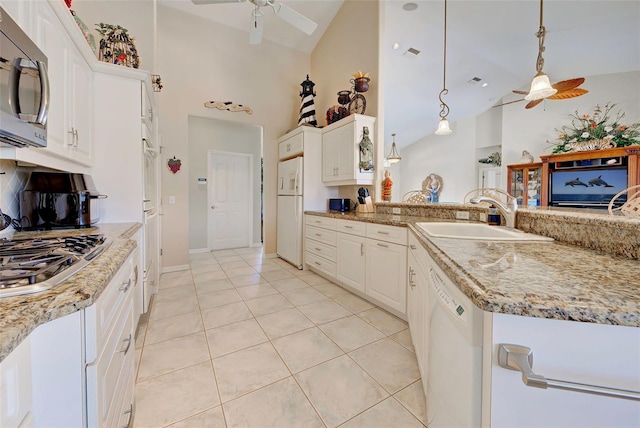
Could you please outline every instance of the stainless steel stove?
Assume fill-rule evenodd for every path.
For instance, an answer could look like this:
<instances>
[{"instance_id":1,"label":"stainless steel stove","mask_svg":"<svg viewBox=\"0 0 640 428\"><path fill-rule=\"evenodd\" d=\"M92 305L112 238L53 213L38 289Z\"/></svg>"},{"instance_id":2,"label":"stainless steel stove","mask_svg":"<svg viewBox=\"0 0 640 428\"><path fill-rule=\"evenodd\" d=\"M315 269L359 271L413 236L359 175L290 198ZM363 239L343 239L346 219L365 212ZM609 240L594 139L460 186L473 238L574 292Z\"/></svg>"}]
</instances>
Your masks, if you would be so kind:
<instances>
[{"instance_id":1,"label":"stainless steel stove","mask_svg":"<svg viewBox=\"0 0 640 428\"><path fill-rule=\"evenodd\" d=\"M39 238L7 240L0 240L0 297L6 297L34 293L49 289L61 283L87 265L105 250L110 245L110 241L100 234Z\"/></svg>"}]
</instances>

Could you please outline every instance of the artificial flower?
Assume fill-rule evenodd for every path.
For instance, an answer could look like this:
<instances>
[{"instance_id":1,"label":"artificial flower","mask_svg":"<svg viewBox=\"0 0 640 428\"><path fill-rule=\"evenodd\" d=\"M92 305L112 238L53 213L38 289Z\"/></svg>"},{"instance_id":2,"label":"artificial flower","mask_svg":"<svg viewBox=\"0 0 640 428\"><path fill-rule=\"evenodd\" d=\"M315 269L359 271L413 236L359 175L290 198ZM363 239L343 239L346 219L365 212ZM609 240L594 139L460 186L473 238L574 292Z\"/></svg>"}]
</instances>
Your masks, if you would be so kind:
<instances>
[{"instance_id":1,"label":"artificial flower","mask_svg":"<svg viewBox=\"0 0 640 428\"><path fill-rule=\"evenodd\" d=\"M561 153L571 151L570 144L578 142L597 140L605 140L610 142L616 147L624 147L634 145L640 145L640 123L628 124L620 124L621 120L625 117L624 113L619 111L614 120L610 120L609 114L616 104L608 102L603 109L596 105L593 116L586 114L580 115L576 110L572 116L571 126L562 126L561 130L555 129L559 132L558 139L561 141L553 147L552 153Z\"/></svg>"}]
</instances>

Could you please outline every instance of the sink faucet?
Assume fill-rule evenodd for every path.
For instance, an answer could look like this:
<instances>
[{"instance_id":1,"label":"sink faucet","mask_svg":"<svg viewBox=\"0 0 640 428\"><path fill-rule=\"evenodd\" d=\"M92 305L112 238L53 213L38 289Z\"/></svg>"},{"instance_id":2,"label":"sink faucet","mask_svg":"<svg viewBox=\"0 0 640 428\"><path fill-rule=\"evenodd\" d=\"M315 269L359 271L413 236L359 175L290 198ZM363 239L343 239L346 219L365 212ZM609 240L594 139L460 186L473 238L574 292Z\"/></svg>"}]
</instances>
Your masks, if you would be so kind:
<instances>
[{"instance_id":1,"label":"sink faucet","mask_svg":"<svg viewBox=\"0 0 640 428\"><path fill-rule=\"evenodd\" d=\"M506 223L506 227L515 228L515 219L518 206L516 198L508 196L506 205L499 200L489 196L484 195L474 198L470 199L469 202L473 204L477 204L481 202L489 202L496 206L504 218Z\"/></svg>"}]
</instances>

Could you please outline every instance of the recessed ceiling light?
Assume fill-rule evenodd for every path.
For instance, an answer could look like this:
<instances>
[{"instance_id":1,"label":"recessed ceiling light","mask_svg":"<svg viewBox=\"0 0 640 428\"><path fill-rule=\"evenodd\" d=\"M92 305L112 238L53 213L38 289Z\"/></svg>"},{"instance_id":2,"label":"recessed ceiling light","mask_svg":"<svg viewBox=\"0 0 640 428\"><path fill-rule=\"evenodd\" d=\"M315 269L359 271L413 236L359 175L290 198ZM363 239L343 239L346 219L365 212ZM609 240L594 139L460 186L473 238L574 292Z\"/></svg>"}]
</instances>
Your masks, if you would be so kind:
<instances>
[{"instance_id":1,"label":"recessed ceiling light","mask_svg":"<svg viewBox=\"0 0 640 428\"><path fill-rule=\"evenodd\" d=\"M471 78L468 82L468 83L473 84L475 84L481 81L482 79L478 77L475 77Z\"/></svg>"},{"instance_id":2,"label":"recessed ceiling light","mask_svg":"<svg viewBox=\"0 0 640 428\"><path fill-rule=\"evenodd\" d=\"M419 55L421 51L417 49L413 48L409 48L404 54L410 56L414 56L414 57Z\"/></svg>"},{"instance_id":3,"label":"recessed ceiling light","mask_svg":"<svg viewBox=\"0 0 640 428\"><path fill-rule=\"evenodd\" d=\"M411 2L407 3L406 3L401 7L406 11L413 11L417 9L418 7L419 6L415 3Z\"/></svg>"},{"instance_id":4,"label":"recessed ceiling light","mask_svg":"<svg viewBox=\"0 0 640 428\"><path fill-rule=\"evenodd\" d=\"M485 82L485 83L482 84L482 86L483 88L488 86L489 84Z\"/></svg>"},{"instance_id":5,"label":"recessed ceiling light","mask_svg":"<svg viewBox=\"0 0 640 428\"><path fill-rule=\"evenodd\" d=\"M394 50L397 50L400 46L401 45L397 42L395 42L392 47L393 47Z\"/></svg>"}]
</instances>

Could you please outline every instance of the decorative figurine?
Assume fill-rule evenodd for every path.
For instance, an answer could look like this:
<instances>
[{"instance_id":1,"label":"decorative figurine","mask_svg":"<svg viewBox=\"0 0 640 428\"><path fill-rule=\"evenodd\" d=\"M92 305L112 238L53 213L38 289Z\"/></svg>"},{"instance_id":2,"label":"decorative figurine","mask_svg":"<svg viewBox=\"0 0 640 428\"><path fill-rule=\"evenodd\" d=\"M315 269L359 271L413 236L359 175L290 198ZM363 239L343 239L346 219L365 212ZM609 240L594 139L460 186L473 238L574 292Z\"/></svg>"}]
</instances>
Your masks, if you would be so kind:
<instances>
[{"instance_id":1,"label":"decorative figurine","mask_svg":"<svg viewBox=\"0 0 640 428\"><path fill-rule=\"evenodd\" d=\"M306 80L301 83L302 90L299 95L302 97L299 118L298 126L307 124L316 127L317 123L314 101L314 97L316 94L313 89L315 83L310 80L308 74Z\"/></svg>"},{"instance_id":2,"label":"decorative figurine","mask_svg":"<svg viewBox=\"0 0 640 428\"><path fill-rule=\"evenodd\" d=\"M501 166L501 156L500 152L492 152L487 158L483 158L478 160L479 163L489 164L497 166Z\"/></svg>"},{"instance_id":3,"label":"decorative figurine","mask_svg":"<svg viewBox=\"0 0 640 428\"><path fill-rule=\"evenodd\" d=\"M382 182L382 200L388 202L390 202L392 198L392 190L393 182L391 179L389 170L386 170L384 176L385 177Z\"/></svg>"},{"instance_id":4,"label":"decorative figurine","mask_svg":"<svg viewBox=\"0 0 640 428\"><path fill-rule=\"evenodd\" d=\"M359 166L361 172L373 172L374 168L373 157L373 144L369 137L369 130L367 126L363 126L363 136L361 142L359 143L360 155L360 159Z\"/></svg>"},{"instance_id":5,"label":"decorative figurine","mask_svg":"<svg viewBox=\"0 0 640 428\"><path fill-rule=\"evenodd\" d=\"M432 173L426 177L422 184L423 193L428 195L427 198L429 203L439 203L439 195L442 189L443 184L442 177L436 174Z\"/></svg>"},{"instance_id":6,"label":"decorative figurine","mask_svg":"<svg viewBox=\"0 0 640 428\"><path fill-rule=\"evenodd\" d=\"M534 162L534 158L527 150L523 150L522 154L521 163L532 163Z\"/></svg>"}]
</instances>

